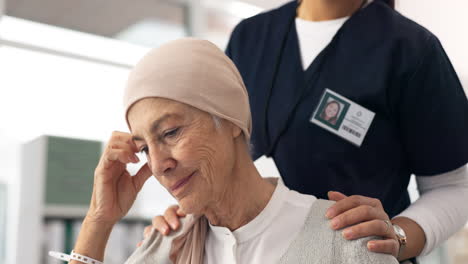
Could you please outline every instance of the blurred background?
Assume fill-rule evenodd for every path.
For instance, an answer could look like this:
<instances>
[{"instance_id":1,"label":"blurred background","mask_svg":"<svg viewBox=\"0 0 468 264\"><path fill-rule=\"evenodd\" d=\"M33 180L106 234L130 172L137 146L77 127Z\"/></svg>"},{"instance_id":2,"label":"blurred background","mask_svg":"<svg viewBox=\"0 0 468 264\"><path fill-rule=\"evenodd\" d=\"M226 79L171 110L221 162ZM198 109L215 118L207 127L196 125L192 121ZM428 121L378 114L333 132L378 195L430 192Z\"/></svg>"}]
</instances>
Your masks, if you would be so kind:
<instances>
[{"instance_id":1,"label":"blurred background","mask_svg":"<svg viewBox=\"0 0 468 264\"><path fill-rule=\"evenodd\" d=\"M208 39L224 49L233 28L240 20L285 3L285 0L99 0L0 0L0 263L13 264L63 263L46 256L49 250L67 252L71 250L89 201L92 185L93 172L105 142L114 130L127 131L121 103L124 85L129 71L138 59L151 48L167 41L185 36L193 36ZM468 2L464 0L396 0L397 10L431 30L440 38L465 88L468 89ZM117 225L112 234L106 253L105 264L123 263L142 238L143 227L150 223L152 216L159 214L174 201L154 179L149 179L128 216ZM468 226L430 255L421 259L422 264L468 264ZM279 176L274 163L266 158L255 162L263 176ZM409 188L412 199L418 199L417 187L413 181ZM130 171L136 171L142 164L129 166Z\"/></svg>"}]
</instances>

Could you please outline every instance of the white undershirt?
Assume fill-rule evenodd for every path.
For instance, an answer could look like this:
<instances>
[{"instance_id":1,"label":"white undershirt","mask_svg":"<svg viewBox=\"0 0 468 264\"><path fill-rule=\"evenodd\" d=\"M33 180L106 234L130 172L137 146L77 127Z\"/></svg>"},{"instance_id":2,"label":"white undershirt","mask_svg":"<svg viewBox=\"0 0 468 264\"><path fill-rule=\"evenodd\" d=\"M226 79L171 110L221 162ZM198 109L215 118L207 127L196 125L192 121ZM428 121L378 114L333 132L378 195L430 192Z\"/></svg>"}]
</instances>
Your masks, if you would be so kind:
<instances>
[{"instance_id":1,"label":"white undershirt","mask_svg":"<svg viewBox=\"0 0 468 264\"><path fill-rule=\"evenodd\" d=\"M330 43L334 36L341 27L350 17L339 18L339 19L315 22L316 21L310 21L298 18L297 17L295 21L298 37L302 64L303 70L307 69L320 52Z\"/></svg>"},{"instance_id":2,"label":"white undershirt","mask_svg":"<svg viewBox=\"0 0 468 264\"><path fill-rule=\"evenodd\" d=\"M400 214L413 220L421 226L425 233L426 237L426 243L421 255L425 255L431 252L433 249L446 240L458 230L464 226L468 219L468 211L465 204L468 199L468 170L466 166L453 171L438 175L428 177L424 176L416 177L420 194L420 198L408 208ZM296 25L303 70L307 69L317 56L331 41L337 32L349 17L326 21L315 22L296 18Z\"/></svg>"},{"instance_id":3,"label":"white undershirt","mask_svg":"<svg viewBox=\"0 0 468 264\"><path fill-rule=\"evenodd\" d=\"M468 200L468 165L449 172L433 176L416 176L416 180L420 196L416 201L399 215L412 219L421 226L425 233L426 237L426 243L420 255L426 255L459 230L467 223L468 217L468 212L466 204Z\"/></svg>"},{"instance_id":4,"label":"white undershirt","mask_svg":"<svg viewBox=\"0 0 468 264\"><path fill-rule=\"evenodd\" d=\"M259 215L247 224L232 232L228 228L211 225L205 243L205 249L204 264L254 264L277 263L302 228L309 212L311 206L316 200L315 196L301 194L295 191L290 190L279 180L274 192L269 202Z\"/></svg>"}]
</instances>

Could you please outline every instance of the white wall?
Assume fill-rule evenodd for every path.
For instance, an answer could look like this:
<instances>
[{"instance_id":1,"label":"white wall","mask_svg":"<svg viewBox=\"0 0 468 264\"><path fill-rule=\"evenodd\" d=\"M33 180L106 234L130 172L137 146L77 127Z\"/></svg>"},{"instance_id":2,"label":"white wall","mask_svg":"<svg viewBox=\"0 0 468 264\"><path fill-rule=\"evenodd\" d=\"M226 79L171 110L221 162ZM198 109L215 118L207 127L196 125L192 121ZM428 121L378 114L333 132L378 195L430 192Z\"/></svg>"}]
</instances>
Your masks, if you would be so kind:
<instances>
[{"instance_id":1,"label":"white wall","mask_svg":"<svg viewBox=\"0 0 468 264\"><path fill-rule=\"evenodd\" d=\"M241 1L255 6L257 6L266 9L270 9L281 5L287 2L292 1L290 0L243 0Z\"/></svg>"},{"instance_id":2,"label":"white wall","mask_svg":"<svg viewBox=\"0 0 468 264\"><path fill-rule=\"evenodd\" d=\"M0 0L0 20L1 18L1 17L3 14L5 6L4 1L5 0Z\"/></svg>"},{"instance_id":3,"label":"white wall","mask_svg":"<svg viewBox=\"0 0 468 264\"><path fill-rule=\"evenodd\" d=\"M6 239L7 243L3 244L6 246L5 254L6 252L6 258L5 263L16 263L12 260L16 257L12 253L16 251L16 247L17 239L15 231L17 230L18 215L19 211L19 191L20 161L20 153L19 142L7 136L0 131L0 182L7 185L7 215ZM0 263L3 261L1 258Z\"/></svg>"}]
</instances>

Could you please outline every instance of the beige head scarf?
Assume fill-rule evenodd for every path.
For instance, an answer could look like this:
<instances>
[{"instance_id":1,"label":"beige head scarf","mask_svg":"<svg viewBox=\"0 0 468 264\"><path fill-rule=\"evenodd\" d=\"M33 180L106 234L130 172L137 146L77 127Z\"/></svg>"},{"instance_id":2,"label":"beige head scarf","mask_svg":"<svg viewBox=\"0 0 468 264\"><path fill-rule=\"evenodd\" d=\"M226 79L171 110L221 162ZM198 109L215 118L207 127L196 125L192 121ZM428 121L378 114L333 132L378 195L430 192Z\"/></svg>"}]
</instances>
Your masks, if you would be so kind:
<instances>
[{"instance_id":1,"label":"beige head scarf","mask_svg":"<svg viewBox=\"0 0 468 264\"><path fill-rule=\"evenodd\" d=\"M125 91L124 98L125 115L127 119L129 108L141 99L151 97L160 97L174 100L194 107L229 121L233 123L242 129L247 140L249 140L252 126L250 109L247 91L240 75L234 64L222 51L209 41L190 38L184 38L170 42L150 51L135 67L130 74Z\"/></svg>"}]
</instances>

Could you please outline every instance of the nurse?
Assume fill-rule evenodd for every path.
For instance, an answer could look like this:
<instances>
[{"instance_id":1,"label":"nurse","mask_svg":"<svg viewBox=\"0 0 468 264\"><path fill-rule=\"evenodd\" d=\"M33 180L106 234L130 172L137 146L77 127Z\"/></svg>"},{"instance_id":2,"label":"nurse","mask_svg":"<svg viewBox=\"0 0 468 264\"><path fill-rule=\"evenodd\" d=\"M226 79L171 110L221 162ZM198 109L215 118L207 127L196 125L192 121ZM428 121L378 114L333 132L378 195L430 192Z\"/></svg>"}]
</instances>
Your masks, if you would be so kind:
<instances>
[{"instance_id":1,"label":"nurse","mask_svg":"<svg viewBox=\"0 0 468 264\"><path fill-rule=\"evenodd\" d=\"M337 121L337 118L340 112L341 107L339 103L335 101L329 101L325 107L324 111L322 111L321 118L322 118L327 122L333 125L335 125Z\"/></svg>"},{"instance_id":2,"label":"nurse","mask_svg":"<svg viewBox=\"0 0 468 264\"><path fill-rule=\"evenodd\" d=\"M249 93L253 122L252 144L254 160L264 155L273 158L286 186L302 193L339 201L327 213L333 229L343 229L344 238L354 239L370 235L381 235L388 239L368 242L368 250L391 254L403 260L428 253L463 226L468 218L468 211L462 201L468 200L468 101L459 80L439 40L431 32L395 11L385 1L341 0L304 0L290 2L278 8L244 20L236 26L231 36L226 52L239 69ZM177 217L184 215L173 206L162 216L153 218L153 226L163 234L179 227ZM411 174L415 173L421 197L411 205L407 189ZM336 120L328 123L322 114L331 101L336 102ZM387 228L384 221L390 219L393 225L393 235L385 236Z\"/></svg>"}]
</instances>

